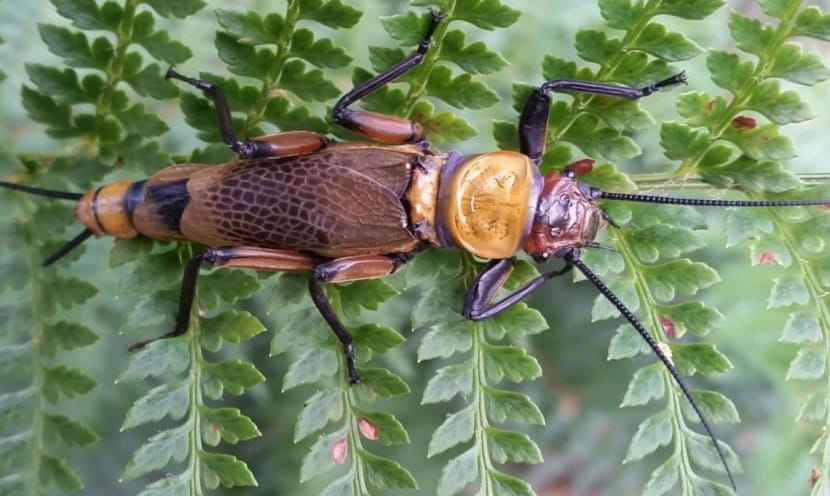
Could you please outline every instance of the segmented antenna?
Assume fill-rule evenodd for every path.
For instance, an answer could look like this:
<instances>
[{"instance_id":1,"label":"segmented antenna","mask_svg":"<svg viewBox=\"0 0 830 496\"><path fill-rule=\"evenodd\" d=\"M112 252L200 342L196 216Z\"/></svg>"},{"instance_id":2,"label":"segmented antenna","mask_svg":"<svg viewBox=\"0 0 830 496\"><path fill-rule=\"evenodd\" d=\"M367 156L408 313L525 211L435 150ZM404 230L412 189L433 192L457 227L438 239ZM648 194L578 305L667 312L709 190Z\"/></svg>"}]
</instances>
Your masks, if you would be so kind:
<instances>
[{"instance_id":1,"label":"segmented antenna","mask_svg":"<svg viewBox=\"0 0 830 496\"><path fill-rule=\"evenodd\" d=\"M46 197L74 201L80 201L84 195L83 194L33 187L4 181L0 181L0 187L6 188ZM52 264L74 249L94 234L90 229L84 229L83 231L66 243L42 262L42 266L46 267Z\"/></svg>"},{"instance_id":2,"label":"segmented antenna","mask_svg":"<svg viewBox=\"0 0 830 496\"><path fill-rule=\"evenodd\" d=\"M94 234L90 229L85 229L75 237L69 241L42 262L42 266L46 267L52 264L64 256Z\"/></svg>"},{"instance_id":3,"label":"segmented antenna","mask_svg":"<svg viewBox=\"0 0 830 496\"><path fill-rule=\"evenodd\" d=\"M830 205L830 199L826 200L771 200L765 201L743 200L724 200L670 197L661 196L608 192L602 191L599 198L603 199L651 203L677 205L684 205L706 207L776 207L799 206L824 205Z\"/></svg>"},{"instance_id":4,"label":"segmented antenna","mask_svg":"<svg viewBox=\"0 0 830 496\"><path fill-rule=\"evenodd\" d=\"M79 201L83 196L83 194L48 189L33 187L25 185L1 181L0 182L0 187L4 187L36 195L60 199L75 201Z\"/></svg>"},{"instance_id":5,"label":"segmented antenna","mask_svg":"<svg viewBox=\"0 0 830 496\"><path fill-rule=\"evenodd\" d=\"M578 252L572 250L563 257L566 262L578 268L597 289L624 317L638 332L658 358L666 367L701 421L702 425L710 438L723 465L733 490L738 491L730 468L714 433L696 402L692 397L689 389L673 364L661 349L658 344L637 318L601 280L579 259Z\"/></svg>"}]
</instances>

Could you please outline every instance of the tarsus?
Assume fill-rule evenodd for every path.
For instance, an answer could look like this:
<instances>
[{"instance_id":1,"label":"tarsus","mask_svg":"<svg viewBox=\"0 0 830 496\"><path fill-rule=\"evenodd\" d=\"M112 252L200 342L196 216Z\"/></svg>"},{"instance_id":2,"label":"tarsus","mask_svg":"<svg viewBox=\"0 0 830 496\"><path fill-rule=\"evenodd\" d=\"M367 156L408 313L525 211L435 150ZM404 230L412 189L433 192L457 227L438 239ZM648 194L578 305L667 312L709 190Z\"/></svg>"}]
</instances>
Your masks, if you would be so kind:
<instances>
[{"instance_id":1,"label":"tarsus","mask_svg":"<svg viewBox=\"0 0 830 496\"><path fill-rule=\"evenodd\" d=\"M55 190L33 187L4 181L0 181L0 187L16 190L36 195L53 198L74 201L79 201L84 195L82 194ZM42 266L46 267L52 264L74 249L94 234L90 229L84 229L83 231L66 243L42 262Z\"/></svg>"}]
</instances>

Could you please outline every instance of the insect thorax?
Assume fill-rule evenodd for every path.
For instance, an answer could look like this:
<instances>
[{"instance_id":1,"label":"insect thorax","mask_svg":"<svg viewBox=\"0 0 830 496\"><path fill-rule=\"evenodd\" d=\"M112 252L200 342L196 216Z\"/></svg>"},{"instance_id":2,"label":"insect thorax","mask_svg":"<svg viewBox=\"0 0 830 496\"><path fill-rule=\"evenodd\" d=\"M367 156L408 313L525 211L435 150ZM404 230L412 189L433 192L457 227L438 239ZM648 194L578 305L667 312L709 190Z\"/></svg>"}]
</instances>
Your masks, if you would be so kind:
<instances>
[{"instance_id":1,"label":"insect thorax","mask_svg":"<svg viewBox=\"0 0 830 496\"><path fill-rule=\"evenodd\" d=\"M432 170L423 168L415 173L409 195L413 225L419 227L419 236L441 246L456 246L477 256L493 259L513 256L524 244L530 229L542 180L534 164L525 156L516 152L500 151L477 155L463 156L457 153L436 156Z\"/></svg>"}]
</instances>

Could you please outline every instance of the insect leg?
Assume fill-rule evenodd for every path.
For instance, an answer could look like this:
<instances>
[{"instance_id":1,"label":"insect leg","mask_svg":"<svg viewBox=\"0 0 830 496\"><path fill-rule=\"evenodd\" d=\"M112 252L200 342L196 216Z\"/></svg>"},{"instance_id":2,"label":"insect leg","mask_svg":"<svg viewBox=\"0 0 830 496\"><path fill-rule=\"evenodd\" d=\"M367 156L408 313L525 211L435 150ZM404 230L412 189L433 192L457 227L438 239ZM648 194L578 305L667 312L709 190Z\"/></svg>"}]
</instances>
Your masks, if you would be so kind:
<instances>
[{"instance_id":1,"label":"insect leg","mask_svg":"<svg viewBox=\"0 0 830 496\"><path fill-rule=\"evenodd\" d=\"M515 262L515 257L506 259L492 260L476 277L467 292L462 310L462 315L471 320L476 321L490 318L506 310L540 287L546 282L551 279L569 272L573 267L570 263L561 269L547 272L540 275L529 282L523 287L508 295L499 301L491 304L490 300L503 285L512 270Z\"/></svg>"},{"instance_id":2,"label":"insect leg","mask_svg":"<svg viewBox=\"0 0 830 496\"><path fill-rule=\"evenodd\" d=\"M685 74L682 72L668 78L648 86L639 89L604 83L565 79L551 80L534 89L523 109L519 122L519 131L520 151L527 156L538 165L545 151L547 127L551 101L549 92L563 92L568 91L612 96L634 100L647 96L664 87L686 82Z\"/></svg>"},{"instance_id":3,"label":"insect leg","mask_svg":"<svg viewBox=\"0 0 830 496\"><path fill-rule=\"evenodd\" d=\"M175 327L173 331L153 339L135 343L128 347L130 351L139 349L156 340L180 336L186 333L189 327L190 317L199 271L202 265L210 265L220 267L226 267L247 268L268 271L293 272L301 272L312 270L312 258L299 252L248 247L210 247L190 259L185 268L182 281Z\"/></svg>"},{"instance_id":4,"label":"insect leg","mask_svg":"<svg viewBox=\"0 0 830 496\"><path fill-rule=\"evenodd\" d=\"M396 272L421 249L416 249L410 252L391 255L369 255L340 258L315 266L309 279L309 289L312 300L342 345L346 360L348 377L352 384L362 381L355 367L356 354L353 343L353 338L334 310L324 291L322 283L343 282L379 278Z\"/></svg>"},{"instance_id":5,"label":"insect leg","mask_svg":"<svg viewBox=\"0 0 830 496\"><path fill-rule=\"evenodd\" d=\"M700 419L704 429L712 441L733 488L735 484L729 465L713 431L686 384L671 361L637 318L619 299L581 260L577 250L572 250L562 256L567 265L561 269L545 273L532 280L523 287L507 296L498 302L488 306L488 301L503 284L513 267L515 258L492 260L476 278L466 296L462 314L472 320L482 320L492 317L505 310L541 286L549 279L566 273L576 266L609 302L617 308L624 317L640 334L658 358L666 367Z\"/></svg>"},{"instance_id":6,"label":"insect leg","mask_svg":"<svg viewBox=\"0 0 830 496\"><path fill-rule=\"evenodd\" d=\"M419 65L423 60L431 44L433 33L444 16L438 10L430 9L431 17L426 31L415 52L385 71L377 75L343 95L334 106L332 113L333 121L346 128L364 135L373 140L391 143L418 143L424 141L423 130L420 125L407 119L370 112L348 109L350 105Z\"/></svg>"},{"instance_id":7,"label":"insect leg","mask_svg":"<svg viewBox=\"0 0 830 496\"><path fill-rule=\"evenodd\" d=\"M272 157L297 155L311 153L326 146L327 142L325 137L316 133L308 131L297 131L273 134L252 139L238 140L233 125L230 108L226 96L221 88L207 81L182 75L170 67L166 72L166 77L183 81L203 91L205 95L213 100L217 115L220 132L226 144L243 159L261 157Z\"/></svg>"}]
</instances>

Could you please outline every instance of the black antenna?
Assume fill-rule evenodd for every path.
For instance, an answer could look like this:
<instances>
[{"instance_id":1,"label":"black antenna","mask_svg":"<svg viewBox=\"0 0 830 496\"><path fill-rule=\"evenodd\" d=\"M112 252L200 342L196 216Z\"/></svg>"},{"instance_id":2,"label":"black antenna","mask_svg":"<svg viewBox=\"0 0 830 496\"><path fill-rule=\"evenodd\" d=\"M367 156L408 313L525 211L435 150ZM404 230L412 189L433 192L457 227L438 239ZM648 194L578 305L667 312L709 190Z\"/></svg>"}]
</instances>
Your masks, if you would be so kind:
<instances>
[{"instance_id":1,"label":"black antenna","mask_svg":"<svg viewBox=\"0 0 830 496\"><path fill-rule=\"evenodd\" d=\"M705 430L712 441L728 477L733 490L738 491L731 471L715 435L695 400L693 399L687 386L670 360L660 348L657 343L637 318L601 280L579 259L578 252L574 250L567 253L563 258L567 263L577 267L607 300L614 305L625 318L638 332L658 358L665 366L674 379L700 419Z\"/></svg>"},{"instance_id":2,"label":"black antenna","mask_svg":"<svg viewBox=\"0 0 830 496\"><path fill-rule=\"evenodd\" d=\"M55 190L40 188L2 181L0 181L0 187L5 187L7 188L25 192L36 195L60 199L79 201L84 195L79 193L75 193Z\"/></svg>"},{"instance_id":3,"label":"black antenna","mask_svg":"<svg viewBox=\"0 0 830 496\"><path fill-rule=\"evenodd\" d=\"M0 181L0 187L6 188L46 197L74 201L82 200L83 194L40 188L3 181ZM64 256L94 234L91 230L86 229L69 241L43 261L41 266L46 267L52 264Z\"/></svg>"},{"instance_id":4,"label":"black antenna","mask_svg":"<svg viewBox=\"0 0 830 496\"><path fill-rule=\"evenodd\" d=\"M678 205L685 205L707 207L776 207L799 206L824 205L830 205L830 199L826 200L774 200L764 201L742 200L722 200L668 197L662 196L633 194L609 192L602 191L599 198L603 199L627 201L650 203Z\"/></svg>"},{"instance_id":5,"label":"black antenna","mask_svg":"<svg viewBox=\"0 0 830 496\"><path fill-rule=\"evenodd\" d=\"M90 229L85 229L75 237L69 241L42 262L42 267L47 267L61 258L94 234Z\"/></svg>"},{"instance_id":6,"label":"black antenna","mask_svg":"<svg viewBox=\"0 0 830 496\"><path fill-rule=\"evenodd\" d=\"M595 242L591 242L584 245L582 246L585 248L590 248L599 249L612 252L619 253L619 250L612 246L605 245Z\"/></svg>"}]
</instances>

